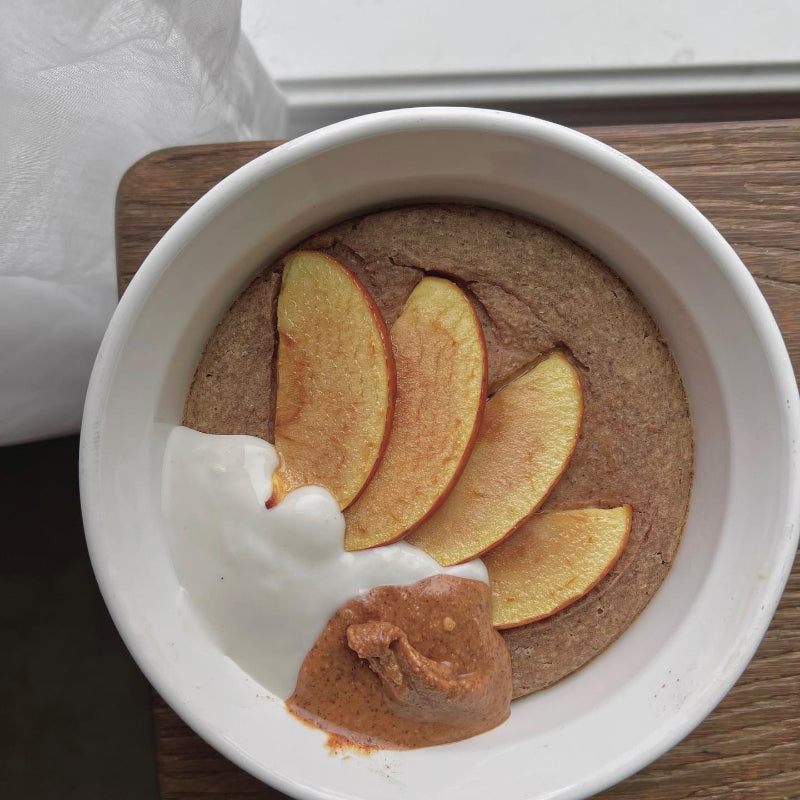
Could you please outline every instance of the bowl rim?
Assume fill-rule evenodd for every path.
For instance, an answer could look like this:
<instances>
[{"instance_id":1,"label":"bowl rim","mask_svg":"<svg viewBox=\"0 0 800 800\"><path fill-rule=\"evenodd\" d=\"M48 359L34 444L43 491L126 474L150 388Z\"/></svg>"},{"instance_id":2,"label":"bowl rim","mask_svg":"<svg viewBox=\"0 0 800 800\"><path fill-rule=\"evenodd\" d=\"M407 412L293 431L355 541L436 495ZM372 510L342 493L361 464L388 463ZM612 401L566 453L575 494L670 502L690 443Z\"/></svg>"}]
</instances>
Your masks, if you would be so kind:
<instances>
[{"instance_id":1,"label":"bowl rim","mask_svg":"<svg viewBox=\"0 0 800 800\"><path fill-rule=\"evenodd\" d=\"M172 225L141 265L119 303L101 343L87 391L82 424L79 455L80 494L88 550L99 588L117 629L140 669L168 704L199 734L230 760L285 792L310 798L323 796L256 764L225 737L207 726L192 708L180 704L145 654L135 647L138 636L120 601L112 577L105 568L103 533L95 490L101 467L100 455L104 412L119 355L136 320L158 280L183 247L207 222L261 181L307 159L365 139L406 132L483 131L548 143L612 172L616 178L639 189L694 235L713 255L749 317L780 397L786 400L781 407L783 425L791 439L791 461L787 466L788 486L800 487L800 397L789 355L771 309L738 255L706 217L675 189L638 162L586 134L547 121L503 111L453 107L424 107L377 112L339 122L288 141L247 163L223 179L198 200ZM767 584L766 601L757 611L743 647L727 664L724 677L692 708L692 713L678 712L669 731L654 744L630 754L571 787L580 792L597 792L635 773L683 739L722 700L747 667L769 626L791 572L800 533L800 491L788 491L778 560Z\"/></svg>"}]
</instances>

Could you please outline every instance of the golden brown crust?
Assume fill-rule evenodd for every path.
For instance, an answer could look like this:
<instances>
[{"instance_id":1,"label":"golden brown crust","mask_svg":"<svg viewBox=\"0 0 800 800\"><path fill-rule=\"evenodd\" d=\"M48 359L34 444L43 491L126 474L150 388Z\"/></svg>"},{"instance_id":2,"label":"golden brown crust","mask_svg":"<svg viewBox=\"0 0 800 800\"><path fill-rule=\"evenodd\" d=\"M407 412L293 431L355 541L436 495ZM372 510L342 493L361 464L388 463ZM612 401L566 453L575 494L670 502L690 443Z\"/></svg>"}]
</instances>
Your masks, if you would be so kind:
<instances>
[{"instance_id":1,"label":"golden brown crust","mask_svg":"<svg viewBox=\"0 0 800 800\"><path fill-rule=\"evenodd\" d=\"M687 400L675 362L655 323L628 288L601 261L568 238L534 222L500 211L464 205L440 204L393 209L344 222L301 243L302 248L324 250L343 261L370 290L390 326L411 290L426 272L450 276L462 286L475 305L486 335L490 392L554 347L564 349L578 369L586 396L582 434L570 466L544 507L550 509L629 503L635 510L629 543L613 571L584 598L550 618L502 633L512 655L515 697L550 685L592 659L627 629L665 578L678 546L688 507L693 475L693 435ZM248 326L243 305L229 313L230 325ZM213 411L203 418L206 428L213 427ZM221 350L214 336L207 349ZM221 415L227 426L233 417Z\"/></svg>"}]
</instances>

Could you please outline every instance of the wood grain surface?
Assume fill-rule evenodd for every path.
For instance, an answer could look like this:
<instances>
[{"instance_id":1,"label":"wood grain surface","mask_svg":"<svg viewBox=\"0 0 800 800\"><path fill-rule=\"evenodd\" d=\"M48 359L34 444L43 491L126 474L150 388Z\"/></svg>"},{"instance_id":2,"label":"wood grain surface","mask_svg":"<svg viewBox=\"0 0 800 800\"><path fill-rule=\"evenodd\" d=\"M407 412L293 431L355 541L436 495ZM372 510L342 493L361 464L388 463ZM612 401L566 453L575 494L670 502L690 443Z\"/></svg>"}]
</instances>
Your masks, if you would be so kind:
<instances>
[{"instance_id":1,"label":"wood grain surface","mask_svg":"<svg viewBox=\"0 0 800 800\"><path fill-rule=\"evenodd\" d=\"M783 121L599 128L585 131L642 162L682 192L716 225L752 272L773 311L787 343L797 378L800 367L800 120ZM800 798L800 559L796 558L792 574L775 617L754 659L730 693L699 727L668 753L637 774L596 796L605 800L680 800L684 798L750 798L761 800ZM200 196L228 173L275 145L258 142L173 148L151 154L134 165L121 180L117 201L117 260L120 293L161 234ZM253 779L207 746L155 694L153 707L159 777L163 800L280 798L285 796Z\"/></svg>"}]
</instances>

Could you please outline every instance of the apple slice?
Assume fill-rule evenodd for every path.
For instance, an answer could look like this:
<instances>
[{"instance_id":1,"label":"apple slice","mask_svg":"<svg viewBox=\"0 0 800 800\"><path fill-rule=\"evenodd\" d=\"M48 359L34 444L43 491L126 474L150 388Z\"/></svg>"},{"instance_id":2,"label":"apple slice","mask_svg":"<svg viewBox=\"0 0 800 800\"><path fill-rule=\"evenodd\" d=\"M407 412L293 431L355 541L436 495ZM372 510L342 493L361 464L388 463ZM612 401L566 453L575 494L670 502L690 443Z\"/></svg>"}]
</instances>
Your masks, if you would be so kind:
<instances>
[{"instance_id":1,"label":"apple slice","mask_svg":"<svg viewBox=\"0 0 800 800\"><path fill-rule=\"evenodd\" d=\"M277 307L278 345L275 444L281 463L273 478L273 494L269 504L277 503L290 491L304 485L318 485L329 489L343 510L356 498L371 477L386 446L393 413L395 393L395 370L388 329L372 297L355 276L334 258L316 251L298 251L286 256Z\"/></svg>"},{"instance_id":2,"label":"apple slice","mask_svg":"<svg viewBox=\"0 0 800 800\"><path fill-rule=\"evenodd\" d=\"M612 509L592 508L537 514L510 537L483 556L492 591L492 617L495 628L515 627L550 616L586 594L609 572L623 551L631 529L632 509L628 504Z\"/></svg>"},{"instance_id":3,"label":"apple slice","mask_svg":"<svg viewBox=\"0 0 800 800\"><path fill-rule=\"evenodd\" d=\"M434 511L456 481L471 451L485 403L487 376L487 356L481 325L470 302L458 286L442 277L424 277L412 292L390 332L397 373L397 393L394 417L386 451L378 469L360 497L346 512L345 549L356 550L392 542L400 538Z\"/></svg>"},{"instance_id":4,"label":"apple slice","mask_svg":"<svg viewBox=\"0 0 800 800\"><path fill-rule=\"evenodd\" d=\"M562 353L554 352L530 370L498 391L488 402L472 453L460 478L437 512L410 534L407 540L427 552L443 565L460 563L482 554L511 533L538 509L565 469L577 443L583 408L582 391L577 371Z\"/></svg>"}]
</instances>

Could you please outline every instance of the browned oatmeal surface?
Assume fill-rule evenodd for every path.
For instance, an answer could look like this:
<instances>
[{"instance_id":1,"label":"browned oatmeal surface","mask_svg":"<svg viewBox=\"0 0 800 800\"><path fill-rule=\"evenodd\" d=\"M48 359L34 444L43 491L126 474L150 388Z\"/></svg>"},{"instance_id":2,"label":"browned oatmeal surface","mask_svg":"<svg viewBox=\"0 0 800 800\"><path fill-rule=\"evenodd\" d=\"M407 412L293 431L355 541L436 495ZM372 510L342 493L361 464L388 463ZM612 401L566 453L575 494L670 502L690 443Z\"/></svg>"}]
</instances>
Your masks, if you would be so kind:
<instances>
[{"instance_id":1,"label":"browned oatmeal surface","mask_svg":"<svg viewBox=\"0 0 800 800\"><path fill-rule=\"evenodd\" d=\"M487 341L490 393L547 351L560 347L578 368L586 398L581 438L568 469L546 503L545 509L630 503L635 511L629 544L611 573L588 595L553 617L502 633L511 654L515 697L546 687L589 661L618 637L631 624L666 576L677 548L687 512L693 474L693 442L691 421L683 385L668 347L650 316L630 291L601 261L567 238L534 222L507 213L473 206L436 204L394 209L341 223L297 245L330 253L347 265L370 290L390 327L412 289L426 272L451 277L466 291L478 311ZM270 439L273 397L274 309L279 262L267 268L225 315L208 343L187 399L183 424L213 433L248 433Z\"/></svg>"}]
</instances>

